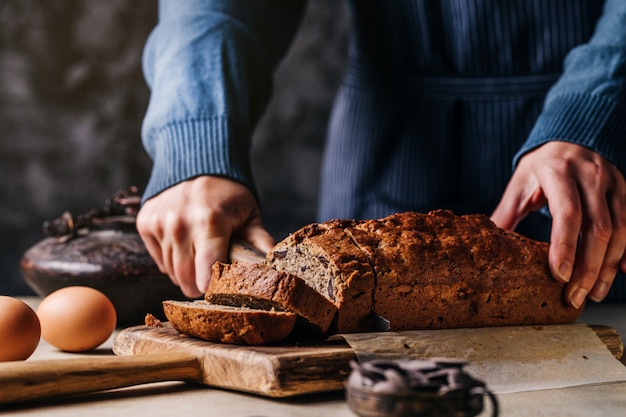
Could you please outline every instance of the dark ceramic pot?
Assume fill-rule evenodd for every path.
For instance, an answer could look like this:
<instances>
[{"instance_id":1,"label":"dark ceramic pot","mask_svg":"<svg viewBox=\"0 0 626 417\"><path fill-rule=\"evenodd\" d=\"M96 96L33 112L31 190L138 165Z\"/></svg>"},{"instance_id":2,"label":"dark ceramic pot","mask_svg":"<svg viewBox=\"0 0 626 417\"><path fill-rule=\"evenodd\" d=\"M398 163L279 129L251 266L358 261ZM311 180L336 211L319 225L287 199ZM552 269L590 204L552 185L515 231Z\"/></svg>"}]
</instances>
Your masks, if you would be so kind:
<instances>
[{"instance_id":1,"label":"dark ceramic pot","mask_svg":"<svg viewBox=\"0 0 626 417\"><path fill-rule=\"evenodd\" d=\"M122 208L115 206L119 201L114 198L102 212L93 211L89 216L74 218L66 214L45 227L52 236L43 239L25 252L20 263L21 272L26 283L35 293L43 297L58 289L69 286L87 286L97 289L109 297L116 309L118 317L118 327L142 324L147 313L151 313L158 318L164 319L162 301L168 299L181 299L185 298L177 286L172 283L168 276L161 274L135 229L135 215L139 197L133 196L132 202L133 206L129 208L128 198L120 200L126 203Z\"/></svg>"}]
</instances>

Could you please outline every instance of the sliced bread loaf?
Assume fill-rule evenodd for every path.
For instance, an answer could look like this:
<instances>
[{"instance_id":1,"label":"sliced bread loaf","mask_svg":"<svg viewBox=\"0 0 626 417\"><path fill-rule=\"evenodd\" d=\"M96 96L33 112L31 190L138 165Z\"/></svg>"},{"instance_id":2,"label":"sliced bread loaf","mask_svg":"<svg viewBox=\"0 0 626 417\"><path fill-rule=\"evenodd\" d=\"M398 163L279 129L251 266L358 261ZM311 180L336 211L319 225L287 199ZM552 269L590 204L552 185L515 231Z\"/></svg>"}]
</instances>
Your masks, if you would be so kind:
<instances>
[{"instance_id":1,"label":"sliced bread loaf","mask_svg":"<svg viewBox=\"0 0 626 417\"><path fill-rule=\"evenodd\" d=\"M299 277L288 273L271 268L264 264L252 264L237 262L228 264L218 262L213 265L211 281L205 296L206 301L215 304L234 306L244 306L252 308L268 310L290 311L296 313L298 317L297 327L305 334L316 336L326 333L330 328L337 313L337 307Z\"/></svg>"},{"instance_id":2,"label":"sliced bread loaf","mask_svg":"<svg viewBox=\"0 0 626 417\"><path fill-rule=\"evenodd\" d=\"M246 345L264 345L276 342L287 338L294 328L296 321L296 313L255 309L244 307L235 307L211 304L205 301L164 301L163 306L165 315L172 326L181 333L213 342Z\"/></svg>"},{"instance_id":3,"label":"sliced bread loaf","mask_svg":"<svg viewBox=\"0 0 626 417\"><path fill-rule=\"evenodd\" d=\"M374 312L389 320L392 330L425 329L534 324L567 323L575 321L581 311L567 306L562 299L563 284L552 279L548 266L547 243L534 241L498 228L484 215L455 216L450 211L438 210L427 214L401 213L377 220L357 221L335 221L307 226L277 244L267 255L267 263L276 269L297 275L334 302L338 309L338 332L372 331L369 319Z\"/></svg>"}]
</instances>

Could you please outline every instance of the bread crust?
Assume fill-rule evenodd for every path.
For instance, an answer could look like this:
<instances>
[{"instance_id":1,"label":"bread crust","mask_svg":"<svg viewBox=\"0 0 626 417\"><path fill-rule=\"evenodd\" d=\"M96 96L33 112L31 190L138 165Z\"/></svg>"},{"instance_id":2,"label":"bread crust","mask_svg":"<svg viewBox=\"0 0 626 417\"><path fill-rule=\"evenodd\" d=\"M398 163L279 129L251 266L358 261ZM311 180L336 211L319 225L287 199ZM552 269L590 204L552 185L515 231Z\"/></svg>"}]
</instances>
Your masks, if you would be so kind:
<instances>
[{"instance_id":1,"label":"bread crust","mask_svg":"<svg viewBox=\"0 0 626 417\"><path fill-rule=\"evenodd\" d=\"M171 325L178 331L186 335L214 342L243 345L265 345L280 341L288 337L294 328L296 321L296 313L252 309L244 307L234 307L211 304L203 300L199 301L169 301L163 301L164 313Z\"/></svg>"},{"instance_id":2,"label":"bread crust","mask_svg":"<svg viewBox=\"0 0 626 417\"><path fill-rule=\"evenodd\" d=\"M369 221L359 224L357 228L369 231L375 238L362 246L374 261L377 283L374 303L376 312L389 320L394 330L541 324L574 322L580 311L566 305L562 297L563 285L552 278L548 263L548 245L499 228L484 215L455 216L449 211L439 210L423 215L412 213L397 214L377 221Z\"/></svg>"},{"instance_id":3,"label":"bread crust","mask_svg":"<svg viewBox=\"0 0 626 417\"><path fill-rule=\"evenodd\" d=\"M327 332L335 319L337 312L337 307L299 277L285 272L276 270L264 264L251 264L236 262L229 264L217 262L212 266L212 277L207 291L205 295L205 300L211 303L234 306L244 306L266 310L273 309L284 311L291 311L297 314L300 319L297 324L303 334L309 333L313 336L318 336Z\"/></svg>"}]
</instances>

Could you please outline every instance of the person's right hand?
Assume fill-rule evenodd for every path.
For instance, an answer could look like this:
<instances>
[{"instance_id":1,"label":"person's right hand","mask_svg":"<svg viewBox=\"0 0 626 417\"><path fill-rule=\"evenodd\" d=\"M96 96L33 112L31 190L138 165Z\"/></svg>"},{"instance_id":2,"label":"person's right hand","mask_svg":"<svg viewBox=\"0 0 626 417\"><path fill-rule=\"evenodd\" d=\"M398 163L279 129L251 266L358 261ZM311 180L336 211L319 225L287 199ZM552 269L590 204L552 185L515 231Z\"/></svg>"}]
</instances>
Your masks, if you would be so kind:
<instances>
[{"instance_id":1,"label":"person's right hand","mask_svg":"<svg viewBox=\"0 0 626 417\"><path fill-rule=\"evenodd\" d=\"M490 218L500 227L511 230L529 213L548 204L552 218L552 226L550 238L549 261L552 274L556 280L566 283L565 296L569 304L580 309L588 296L592 301L599 302L605 298L619 269L626 272L626 179L617 167L598 153L581 145L556 140L547 143L529 152L521 158L498 206Z\"/></svg>"},{"instance_id":2,"label":"person's right hand","mask_svg":"<svg viewBox=\"0 0 626 417\"><path fill-rule=\"evenodd\" d=\"M137 229L152 257L162 273L169 275L174 284L178 285L187 297L194 298L203 294L208 287L211 277L211 268L214 262L227 260L231 236L236 235L245 241L264 251L269 251L276 242L263 226L259 208L255 198L248 188L237 182L217 176L201 176L178 184L167 189L145 202L137 216Z\"/></svg>"}]
</instances>

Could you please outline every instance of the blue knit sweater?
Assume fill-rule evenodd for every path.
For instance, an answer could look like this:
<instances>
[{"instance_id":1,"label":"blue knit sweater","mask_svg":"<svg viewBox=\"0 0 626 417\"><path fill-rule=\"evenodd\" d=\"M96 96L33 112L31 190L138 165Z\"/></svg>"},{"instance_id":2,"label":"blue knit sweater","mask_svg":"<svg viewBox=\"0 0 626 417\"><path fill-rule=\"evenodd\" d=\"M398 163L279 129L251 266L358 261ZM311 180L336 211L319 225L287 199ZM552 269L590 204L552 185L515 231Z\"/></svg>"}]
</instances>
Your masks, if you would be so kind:
<instances>
[{"instance_id":1,"label":"blue knit sweater","mask_svg":"<svg viewBox=\"0 0 626 417\"><path fill-rule=\"evenodd\" d=\"M563 74L550 92L541 111L524 143L516 149L516 157L549 140L566 140L590 147L626 171L626 0L607 0L602 11L598 0L567 0L544 2L525 0L504 1L456 0L428 1L417 0L392 2L355 1L350 4L353 16L351 60L357 62L380 52L378 60L366 63L393 67L384 68L387 73L413 71L419 75L444 74L453 77L502 76L561 72L563 55L568 52ZM288 47L304 10L304 2L293 0L276 1L214 0L160 0L159 22L147 42L143 61L145 77L152 93L142 132L145 148L153 159L154 167L145 194L145 199L180 181L203 174L225 175L253 187L248 156L251 135L270 97L273 71ZM411 61L415 56L422 57L419 63Z\"/></svg>"}]
</instances>

